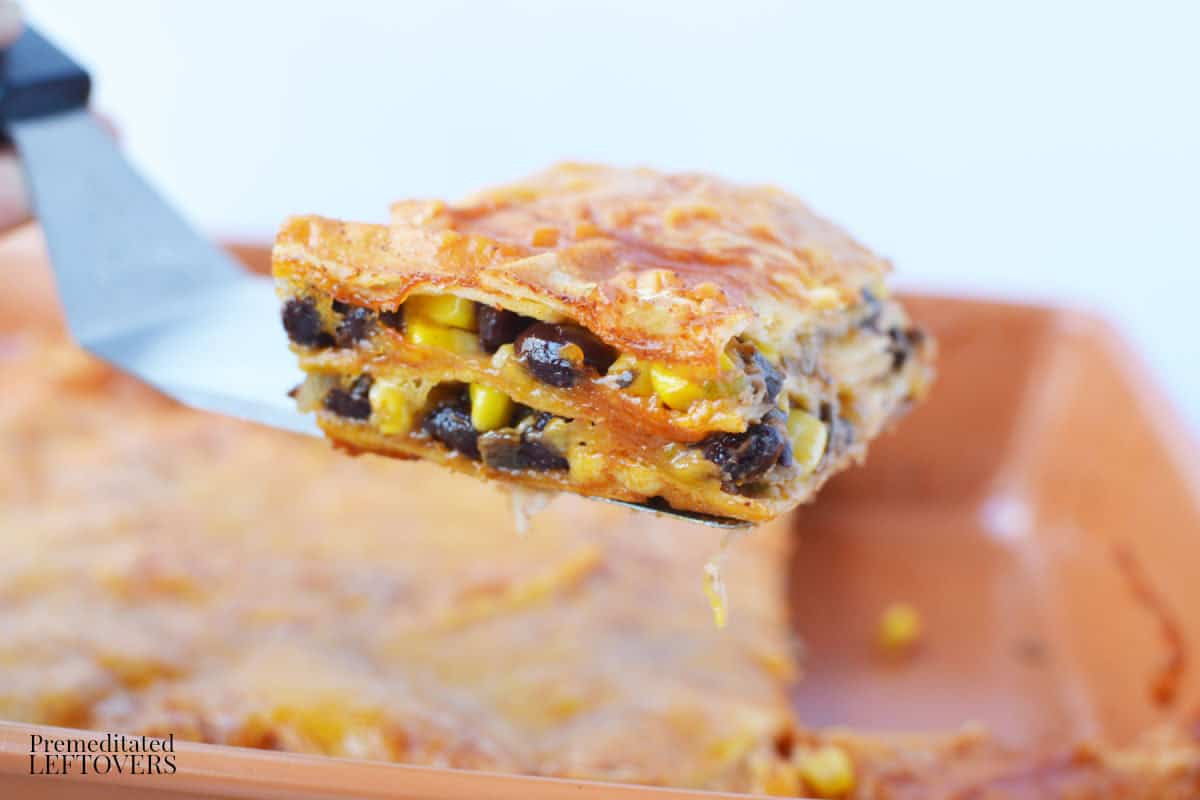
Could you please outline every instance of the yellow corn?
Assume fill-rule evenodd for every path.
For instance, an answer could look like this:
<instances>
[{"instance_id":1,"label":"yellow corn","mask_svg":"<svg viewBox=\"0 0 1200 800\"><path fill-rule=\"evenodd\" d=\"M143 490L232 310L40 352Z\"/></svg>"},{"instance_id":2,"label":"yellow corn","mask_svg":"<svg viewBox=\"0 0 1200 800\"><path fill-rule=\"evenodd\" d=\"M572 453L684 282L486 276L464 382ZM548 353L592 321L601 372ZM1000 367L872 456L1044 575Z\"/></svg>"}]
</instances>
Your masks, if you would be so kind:
<instances>
[{"instance_id":1,"label":"yellow corn","mask_svg":"<svg viewBox=\"0 0 1200 800\"><path fill-rule=\"evenodd\" d=\"M478 337L471 332L441 325L418 318L407 318L405 324L405 339L412 344L443 349L464 355L468 355L482 352Z\"/></svg>"},{"instance_id":2,"label":"yellow corn","mask_svg":"<svg viewBox=\"0 0 1200 800\"><path fill-rule=\"evenodd\" d=\"M635 357L624 353L615 360L608 370L608 375L618 375L627 371L632 372L635 376L632 383L623 390L639 397L649 397L654 391L649 371L644 364L639 363Z\"/></svg>"},{"instance_id":3,"label":"yellow corn","mask_svg":"<svg viewBox=\"0 0 1200 800\"><path fill-rule=\"evenodd\" d=\"M759 779L759 784L763 792L771 796L796 798L800 795L801 789L798 771L794 766L784 763L774 763L762 769Z\"/></svg>"},{"instance_id":4,"label":"yellow corn","mask_svg":"<svg viewBox=\"0 0 1200 800\"><path fill-rule=\"evenodd\" d=\"M577 365L582 365L585 359L585 355L582 348L573 342L569 342L559 347L558 356Z\"/></svg>"},{"instance_id":5,"label":"yellow corn","mask_svg":"<svg viewBox=\"0 0 1200 800\"><path fill-rule=\"evenodd\" d=\"M845 795L853 789L855 782L853 765L847 752L837 745L826 745L813 750L799 754L798 767L800 775L807 787L818 796L824 798L833 798Z\"/></svg>"},{"instance_id":6,"label":"yellow corn","mask_svg":"<svg viewBox=\"0 0 1200 800\"><path fill-rule=\"evenodd\" d=\"M898 653L907 650L917 641L921 633L921 620L918 611L911 605L904 603L893 603L885 609L880 619L878 631L878 641L885 650Z\"/></svg>"},{"instance_id":7,"label":"yellow corn","mask_svg":"<svg viewBox=\"0 0 1200 800\"><path fill-rule=\"evenodd\" d=\"M406 318L419 318L450 327L466 330L476 330L476 316L475 303L471 300L450 295L416 295L409 298L404 304Z\"/></svg>"},{"instance_id":8,"label":"yellow corn","mask_svg":"<svg viewBox=\"0 0 1200 800\"><path fill-rule=\"evenodd\" d=\"M826 449L828 438L828 427L816 417L802 410L796 409L789 413L787 423L788 436L792 444L794 458L800 471L805 474L812 472L820 461Z\"/></svg>"},{"instance_id":9,"label":"yellow corn","mask_svg":"<svg viewBox=\"0 0 1200 800\"><path fill-rule=\"evenodd\" d=\"M773 363L778 364L780 360L780 355L778 349L769 343L758 339L752 339L752 343L761 354Z\"/></svg>"},{"instance_id":10,"label":"yellow corn","mask_svg":"<svg viewBox=\"0 0 1200 800\"><path fill-rule=\"evenodd\" d=\"M557 244L559 236L559 232L556 228L549 226L538 226L532 233L531 242L534 247L553 247Z\"/></svg>"},{"instance_id":11,"label":"yellow corn","mask_svg":"<svg viewBox=\"0 0 1200 800\"><path fill-rule=\"evenodd\" d=\"M399 382L385 377L376 377L369 392L369 398L377 427L383 434L405 434L412 428L413 419L407 393Z\"/></svg>"},{"instance_id":12,"label":"yellow corn","mask_svg":"<svg viewBox=\"0 0 1200 800\"><path fill-rule=\"evenodd\" d=\"M469 387L469 394L471 406L471 418L474 428L478 431L483 432L505 427L511 419L514 409L514 403L508 395L495 389L484 385L472 383Z\"/></svg>"},{"instance_id":13,"label":"yellow corn","mask_svg":"<svg viewBox=\"0 0 1200 800\"><path fill-rule=\"evenodd\" d=\"M603 483L607 478L605 470L607 462L603 454L590 449L584 446L578 446L571 449L568 455L571 482L577 485L585 485L595 483Z\"/></svg>"},{"instance_id":14,"label":"yellow corn","mask_svg":"<svg viewBox=\"0 0 1200 800\"><path fill-rule=\"evenodd\" d=\"M660 364L653 364L650 368L650 377L654 391L667 407L677 410L686 410L695 402L703 398L705 394L703 385L690 379L678 371Z\"/></svg>"},{"instance_id":15,"label":"yellow corn","mask_svg":"<svg viewBox=\"0 0 1200 800\"><path fill-rule=\"evenodd\" d=\"M601 235L601 231L594 223L587 221L581 221L576 224L574 231L574 238L579 239L585 239L595 237Z\"/></svg>"}]
</instances>

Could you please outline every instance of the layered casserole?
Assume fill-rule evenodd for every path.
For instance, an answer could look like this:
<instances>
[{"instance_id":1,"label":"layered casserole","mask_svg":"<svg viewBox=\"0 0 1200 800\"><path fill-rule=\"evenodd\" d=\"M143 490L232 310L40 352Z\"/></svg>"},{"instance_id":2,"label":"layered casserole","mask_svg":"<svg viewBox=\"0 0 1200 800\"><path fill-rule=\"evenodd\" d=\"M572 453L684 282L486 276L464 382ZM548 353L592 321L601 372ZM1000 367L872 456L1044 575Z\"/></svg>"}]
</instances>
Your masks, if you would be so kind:
<instances>
[{"instance_id":1,"label":"layered casserole","mask_svg":"<svg viewBox=\"0 0 1200 800\"><path fill-rule=\"evenodd\" d=\"M315 412L325 433L347 449L429 460L472 474L541 489L561 490L747 521L764 521L810 498L828 477L864 455L867 443L922 396L931 380L932 342L886 291L887 264L782 190L737 185L704 175L564 164L511 185L483 192L459 204L414 200L394 205L389 224L352 223L312 216L289 219L276 239L272 267L283 299L282 321L308 378L295 394L302 409Z\"/></svg>"}]
</instances>

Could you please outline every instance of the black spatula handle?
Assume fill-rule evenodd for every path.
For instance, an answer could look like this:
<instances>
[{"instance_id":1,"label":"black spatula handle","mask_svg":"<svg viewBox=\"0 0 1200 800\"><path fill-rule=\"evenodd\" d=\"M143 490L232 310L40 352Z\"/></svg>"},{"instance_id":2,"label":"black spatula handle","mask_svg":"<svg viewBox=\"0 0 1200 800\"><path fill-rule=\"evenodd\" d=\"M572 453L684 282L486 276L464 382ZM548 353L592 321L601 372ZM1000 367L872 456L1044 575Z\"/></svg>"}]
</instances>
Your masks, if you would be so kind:
<instances>
[{"instance_id":1,"label":"black spatula handle","mask_svg":"<svg viewBox=\"0 0 1200 800\"><path fill-rule=\"evenodd\" d=\"M78 109L87 105L92 83L87 72L66 54L32 28L27 25L21 36L0 56L0 125L6 131L10 123Z\"/></svg>"}]
</instances>

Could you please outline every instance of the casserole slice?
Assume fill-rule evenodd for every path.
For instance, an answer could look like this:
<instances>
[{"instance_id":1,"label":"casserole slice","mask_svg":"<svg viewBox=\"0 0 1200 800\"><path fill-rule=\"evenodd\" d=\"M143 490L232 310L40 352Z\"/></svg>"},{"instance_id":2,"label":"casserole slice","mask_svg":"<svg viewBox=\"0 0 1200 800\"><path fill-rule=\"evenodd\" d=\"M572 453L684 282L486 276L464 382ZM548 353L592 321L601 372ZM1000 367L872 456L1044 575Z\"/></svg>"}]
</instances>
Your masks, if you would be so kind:
<instances>
[{"instance_id":1,"label":"casserole slice","mask_svg":"<svg viewBox=\"0 0 1200 800\"><path fill-rule=\"evenodd\" d=\"M734 185L709 176L567 164L454 205L431 200L395 204L389 225L350 223L312 216L289 219L277 236L272 265L283 301L283 323L308 377L295 395L331 438L349 450L431 460L481 477L754 522L767 520L810 498L828 477L864 455L868 442L923 395L931 379L933 343L889 295L882 281L890 266L780 189Z\"/></svg>"}]
</instances>

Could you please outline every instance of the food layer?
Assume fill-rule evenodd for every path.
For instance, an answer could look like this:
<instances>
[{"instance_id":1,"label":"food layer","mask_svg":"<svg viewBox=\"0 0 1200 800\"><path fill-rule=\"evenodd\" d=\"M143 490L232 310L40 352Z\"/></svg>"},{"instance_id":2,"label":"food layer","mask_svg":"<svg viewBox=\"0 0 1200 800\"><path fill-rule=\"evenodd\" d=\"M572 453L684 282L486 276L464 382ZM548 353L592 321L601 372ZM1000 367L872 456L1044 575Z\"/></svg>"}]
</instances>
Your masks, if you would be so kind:
<instances>
[{"instance_id":1,"label":"food layer","mask_svg":"<svg viewBox=\"0 0 1200 800\"><path fill-rule=\"evenodd\" d=\"M866 443L923 395L931 379L932 341L887 293L883 278L888 266L788 195L775 189L734 185L705 176L565 165L453 206L437 202L397 204L390 225L346 223L315 217L291 219L277 237L273 266L284 302L283 322L309 379L296 395L332 438L349 448L433 460L480 476L753 521L764 521L811 497L828 477L865 454Z\"/></svg>"}]
</instances>

